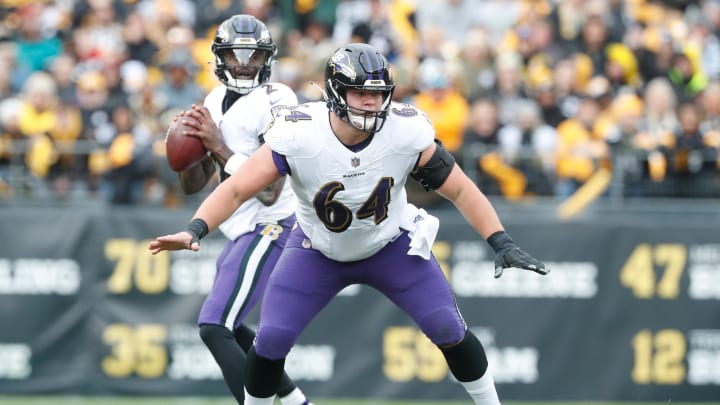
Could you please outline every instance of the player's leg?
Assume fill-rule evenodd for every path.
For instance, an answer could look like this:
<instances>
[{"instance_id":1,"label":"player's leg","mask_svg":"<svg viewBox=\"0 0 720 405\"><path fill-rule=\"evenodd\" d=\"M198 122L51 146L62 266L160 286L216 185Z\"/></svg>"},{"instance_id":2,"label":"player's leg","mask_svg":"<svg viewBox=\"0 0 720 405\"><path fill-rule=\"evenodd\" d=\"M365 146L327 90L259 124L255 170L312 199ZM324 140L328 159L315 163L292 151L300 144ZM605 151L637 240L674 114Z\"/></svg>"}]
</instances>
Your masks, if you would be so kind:
<instances>
[{"instance_id":1,"label":"player's leg","mask_svg":"<svg viewBox=\"0 0 720 405\"><path fill-rule=\"evenodd\" d=\"M219 366L226 384L237 402L242 405L244 401L244 366L246 354L236 341L232 330L234 326L234 320L224 315L224 308L229 305L226 303L235 301L235 295L230 287L238 278L242 279L242 272L239 266L232 268L226 265L230 256L237 256L243 253L247 243L241 238L237 240L228 242L217 259L215 280L211 291L206 298L201 309L198 321L200 337Z\"/></svg>"},{"instance_id":2,"label":"player's leg","mask_svg":"<svg viewBox=\"0 0 720 405\"><path fill-rule=\"evenodd\" d=\"M492 376L488 369L488 364L486 355L483 346L476 336L470 330L466 330L466 334L462 341L454 345L444 346L438 345L446 360L450 369L455 377L463 386L473 400L475 404L482 405L499 405L500 403Z\"/></svg>"},{"instance_id":3,"label":"player's leg","mask_svg":"<svg viewBox=\"0 0 720 405\"><path fill-rule=\"evenodd\" d=\"M225 382L235 399L239 404L243 404L244 400L244 392L243 388L244 380L244 371L246 352L236 343L234 333L223 326L211 324L200 325L199 333L204 343L221 369Z\"/></svg>"},{"instance_id":4,"label":"player's leg","mask_svg":"<svg viewBox=\"0 0 720 405\"><path fill-rule=\"evenodd\" d=\"M283 405L296 405L311 404L303 392L297 387L292 379L284 371L277 389L277 395L280 399ZM243 324L235 330L235 338L238 343L243 349L246 354L251 348L256 335L255 331ZM245 367L244 361L241 367Z\"/></svg>"},{"instance_id":5,"label":"player's leg","mask_svg":"<svg viewBox=\"0 0 720 405\"><path fill-rule=\"evenodd\" d=\"M273 396L281 379L285 359L300 334L309 323L345 285L336 267L336 262L330 261L318 252L303 246L305 235L297 227L291 234L286 246L270 278L261 307L260 322L254 346L248 352L246 368L246 405L271 405Z\"/></svg>"},{"instance_id":6,"label":"player's leg","mask_svg":"<svg viewBox=\"0 0 720 405\"><path fill-rule=\"evenodd\" d=\"M245 330L254 333L241 323L259 300L291 229L292 220L288 220L279 225L260 225L253 231L240 236L237 240L228 243L217 261L217 272L211 293L206 298L199 317L200 331L201 337L221 369L226 383L236 400L242 404L244 400L244 374L246 353L251 343L244 345L232 328L242 336ZM307 401L304 395L285 375L283 389L279 391L283 405L301 405Z\"/></svg>"},{"instance_id":7,"label":"player's leg","mask_svg":"<svg viewBox=\"0 0 720 405\"><path fill-rule=\"evenodd\" d=\"M403 235L378 253L369 263L366 280L368 284L376 288L407 313L434 344L440 348L454 377L461 383L477 405L496 405L500 403L488 367L487 357L481 343L468 329L457 307L453 293L439 265L433 256L430 260L425 260L418 256L407 255L409 241L407 235Z\"/></svg>"}]
</instances>

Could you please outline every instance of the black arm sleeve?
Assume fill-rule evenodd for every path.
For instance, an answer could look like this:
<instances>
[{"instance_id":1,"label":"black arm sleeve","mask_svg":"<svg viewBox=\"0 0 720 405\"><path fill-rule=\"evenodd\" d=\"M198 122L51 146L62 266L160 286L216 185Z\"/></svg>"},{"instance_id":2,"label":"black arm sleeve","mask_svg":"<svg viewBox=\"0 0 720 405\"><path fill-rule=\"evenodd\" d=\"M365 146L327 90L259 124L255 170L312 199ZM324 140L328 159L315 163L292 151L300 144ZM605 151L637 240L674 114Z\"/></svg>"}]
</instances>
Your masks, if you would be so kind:
<instances>
[{"instance_id":1,"label":"black arm sleeve","mask_svg":"<svg viewBox=\"0 0 720 405\"><path fill-rule=\"evenodd\" d=\"M440 140L435 139L436 147L435 151L427 163L422 167L416 166L414 170L410 173L411 177L420 183L427 191L434 190L442 186L449 176L455 164L455 158L445 149Z\"/></svg>"}]
</instances>

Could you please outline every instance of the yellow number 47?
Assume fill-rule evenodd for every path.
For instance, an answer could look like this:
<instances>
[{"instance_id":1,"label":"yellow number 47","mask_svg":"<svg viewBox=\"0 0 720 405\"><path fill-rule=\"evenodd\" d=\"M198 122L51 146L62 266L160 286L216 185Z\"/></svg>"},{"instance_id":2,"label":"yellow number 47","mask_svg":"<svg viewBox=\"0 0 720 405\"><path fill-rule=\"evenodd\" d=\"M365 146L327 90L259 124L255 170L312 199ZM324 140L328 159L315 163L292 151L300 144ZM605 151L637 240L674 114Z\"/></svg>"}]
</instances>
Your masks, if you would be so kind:
<instances>
[{"instance_id":1,"label":"yellow number 47","mask_svg":"<svg viewBox=\"0 0 720 405\"><path fill-rule=\"evenodd\" d=\"M646 299L652 298L656 293L660 298L669 299L676 298L679 292L679 285L681 276L687 262L687 250L685 246L680 244L659 244L655 246L648 244L640 244L633 251L621 270L620 279L622 285L631 289L637 298ZM656 265L665 269L658 283L656 277L655 270Z\"/></svg>"}]
</instances>

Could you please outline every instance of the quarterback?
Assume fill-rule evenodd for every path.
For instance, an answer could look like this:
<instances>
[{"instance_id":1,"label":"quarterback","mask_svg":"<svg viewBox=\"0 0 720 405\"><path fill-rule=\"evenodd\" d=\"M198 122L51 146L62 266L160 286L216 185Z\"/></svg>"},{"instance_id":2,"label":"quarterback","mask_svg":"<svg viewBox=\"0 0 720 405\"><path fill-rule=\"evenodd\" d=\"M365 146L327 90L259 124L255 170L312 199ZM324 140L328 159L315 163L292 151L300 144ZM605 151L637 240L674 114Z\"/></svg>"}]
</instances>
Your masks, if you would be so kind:
<instances>
[{"instance_id":1,"label":"quarterback","mask_svg":"<svg viewBox=\"0 0 720 405\"><path fill-rule=\"evenodd\" d=\"M196 106L178 116L194 129L186 134L199 138L209 153L206 159L179 174L181 186L186 193L198 192L213 178L216 165L220 167L220 179L227 179L263 143L262 131L271 119L270 111L273 106L298 104L296 96L290 88L280 83L268 82L277 51L268 29L264 23L250 15L235 15L220 24L210 48L215 58L215 74L222 84L216 87L206 96L203 106ZM283 176L235 209L218 228L229 240L217 260L217 271L211 292L204 301L198 320L201 338L221 368L225 381L239 404L244 403L244 360L255 336L254 331L242 322L259 301L275 264L295 222L294 212L295 200L292 191ZM308 405L309 400L284 373L276 391L283 405Z\"/></svg>"},{"instance_id":2,"label":"quarterback","mask_svg":"<svg viewBox=\"0 0 720 405\"><path fill-rule=\"evenodd\" d=\"M305 327L342 289L351 284L363 284L376 289L409 315L426 335L442 352L452 373L477 405L500 404L482 344L468 328L457 306L451 289L431 251L438 225L436 218L407 202L404 184L411 178L453 202L467 220L495 251L495 277L500 277L505 269L513 267L548 274L545 265L520 249L505 231L491 203L455 162L452 156L434 137L433 127L423 112L410 105L392 102L394 80L386 58L371 45L355 43L340 47L329 58L325 68L325 101L274 109L272 122L264 135L265 142L230 179L219 186L200 206L186 230L157 238L148 245L153 254L165 250L187 249L198 250L200 239L227 218L237 206L283 175L287 175L297 198L297 226L293 228L266 290L256 340L247 357L246 405L270 404L281 376L285 358Z\"/></svg>"}]
</instances>

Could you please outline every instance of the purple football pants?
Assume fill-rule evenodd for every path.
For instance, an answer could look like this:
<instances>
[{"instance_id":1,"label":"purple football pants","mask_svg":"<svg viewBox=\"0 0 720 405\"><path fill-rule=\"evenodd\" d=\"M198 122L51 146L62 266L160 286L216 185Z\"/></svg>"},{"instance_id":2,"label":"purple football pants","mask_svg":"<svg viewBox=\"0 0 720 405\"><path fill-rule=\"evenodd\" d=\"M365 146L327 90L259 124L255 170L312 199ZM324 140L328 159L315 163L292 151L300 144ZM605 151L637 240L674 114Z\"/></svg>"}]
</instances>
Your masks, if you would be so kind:
<instances>
[{"instance_id":1,"label":"purple football pants","mask_svg":"<svg viewBox=\"0 0 720 405\"><path fill-rule=\"evenodd\" d=\"M318 251L304 246L310 245L300 227L296 227L291 233L284 250L269 281L261 307L260 322L256 338L255 349L258 355L273 360L286 357L300 334L312 319L345 287L352 284L365 284L378 290L409 315L434 344L442 346L456 344L464 338L466 325L457 307L453 293L434 256L429 261L417 256L407 255L410 241L407 232L403 232L399 237L370 258L352 262L339 262L329 259Z\"/></svg>"},{"instance_id":2,"label":"purple football pants","mask_svg":"<svg viewBox=\"0 0 720 405\"><path fill-rule=\"evenodd\" d=\"M206 298L199 314L198 325L209 324L226 326L230 330L235 330L259 301L266 287L270 275L274 268L290 234L290 230L295 222L295 216L293 215L276 224L264 225L257 225L253 231L243 234L235 240L227 243L216 262L217 269L212 289Z\"/></svg>"}]
</instances>

